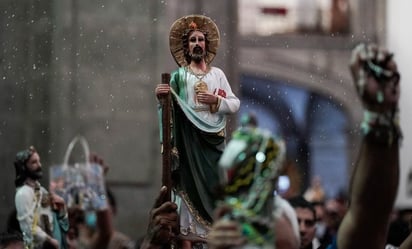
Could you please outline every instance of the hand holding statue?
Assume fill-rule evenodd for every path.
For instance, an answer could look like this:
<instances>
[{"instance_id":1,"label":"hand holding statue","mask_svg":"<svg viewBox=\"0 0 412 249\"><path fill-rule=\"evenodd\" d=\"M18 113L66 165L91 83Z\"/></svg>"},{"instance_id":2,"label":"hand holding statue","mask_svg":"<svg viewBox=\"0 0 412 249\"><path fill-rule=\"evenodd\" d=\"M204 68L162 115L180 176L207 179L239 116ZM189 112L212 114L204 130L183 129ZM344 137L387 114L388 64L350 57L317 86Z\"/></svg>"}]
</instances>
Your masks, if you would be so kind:
<instances>
[{"instance_id":1,"label":"hand holding statue","mask_svg":"<svg viewBox=\"0 0 412 249\"><path fill-rule=\"evenodd\" d=\"M155 89L155 93L157 98L160 99L161 97L166 95L169 94L170 90L170 86L167 84L158 84Z\"/></svg>"},{"instance_id":2,"label":"hand holding statue","mask_svg":"<svg viewBox=\"0 0 412 249\"><path fill-rule=\"evenodd\" d=\"M245 244L247 242L246 237L242 234L241 227L240 223L238 221L232 220L225 218L225 214L232 212L229 207L223 206L216 209L215 214L215 221L209 234L207 239L208 243L209 249L226 249L238 247Z\"/></svg>"},{"instance_id":3,"label":"hand holding statue","mask_svg":"<svg viewBox=\"0 0 412 249\"><path fill-rule=\"evenodd\" d=\"M167 189L164 185L160 191L160 192L150 213L149 223L147 233L142 244L140 248L142 249L153 248L160 248L164 245L170 245L174 239L176 239L179 233L178 217L177 212L177 206L175 203L167 201L166 203L164 200L167 193Z\"/></svg>"}]
</instances>

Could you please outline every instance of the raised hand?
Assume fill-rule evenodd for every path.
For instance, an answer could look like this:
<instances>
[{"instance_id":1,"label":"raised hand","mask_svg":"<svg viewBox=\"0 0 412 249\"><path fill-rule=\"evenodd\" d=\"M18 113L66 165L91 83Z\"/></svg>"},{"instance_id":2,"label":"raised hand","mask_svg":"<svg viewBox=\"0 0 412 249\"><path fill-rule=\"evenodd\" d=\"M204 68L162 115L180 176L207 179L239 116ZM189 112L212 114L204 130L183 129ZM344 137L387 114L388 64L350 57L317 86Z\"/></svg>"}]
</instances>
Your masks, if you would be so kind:
<instances>
[{"instance_id":1,"label":"raised hand","mask_svg":"<svg viewBox=\"0 0 412 249\"><path fill-rule=\"evenodd\" d=\"M399 84L400 76L397 70L397 66L393 58L393 54L385 49L373 44L359 44L353 51L350 66L355 85L364 105L367 110L380 113L395 110L397 107L400 95L400 91Z\"/></svg>"},{"instance_id":2,"label":"raised hand","mask_svg":"<svg viewBox=\"0 0 412 249\"><path fill-rule=\"evenodd\" d=\"M90 153L89 160L91 163L95 163L101 166L103 171L103 174L106 175L109 170L109 166L105 164L105 163L102 157L101 157L95 153Z\"/></svg>"},{"instance_id":3,"label":"raised hand","mask_svg":"<svg viewBox=\"0 0 412 249\"><path fill-rule=\"evenodd\" d=\"M350 67L356 88L365 108L364 119L361 125L362 132L371 142L390 145L398 141L402 137L402 133L400 127L398 109L398 105L400 94L400 89L399 84L400 78L395 61L393 59L393 54L382 48L374 44L359 44L353 51Z\"/></svg>"},{"instance_id":4,"label":"raised hand","mask_svg":"<svg viewBox=\"0 0 412 249\"><path fill-rule=\"evenodd\" d=\"M52 207L53 210L60 211L64 211L65 209L65 203L63 198L56 194L52 193L50 193L50 199Z\"/></svg>"}]
</instances>

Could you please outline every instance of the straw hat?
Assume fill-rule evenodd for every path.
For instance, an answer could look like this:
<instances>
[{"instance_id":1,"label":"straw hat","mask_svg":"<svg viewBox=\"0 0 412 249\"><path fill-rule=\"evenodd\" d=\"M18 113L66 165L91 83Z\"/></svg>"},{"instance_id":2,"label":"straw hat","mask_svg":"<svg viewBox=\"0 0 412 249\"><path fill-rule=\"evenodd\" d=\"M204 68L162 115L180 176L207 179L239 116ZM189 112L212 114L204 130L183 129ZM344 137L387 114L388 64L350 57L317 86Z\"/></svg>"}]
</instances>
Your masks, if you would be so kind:
<instances>
[{"instance_id":1,"label":"straw hat","mask_svg":"<svg viewBox=\"0 0 412 249\"><path fill-rule=\"evenodd\" d=\"M187 64L184 53L183 42L182 38L184 34L187 34L191 30L198 30L202 32L207 34L207 38L209 42L207 49L207 52L205 60L209 65L216 55L220 40L219 30L215 23L208 17L201 15L187 15L189 16L184 16L175 21L171 27L169 36L169 40L170 50L172 55L176 62L180 66L186 66Z\"/></svg>"}]
</instances>

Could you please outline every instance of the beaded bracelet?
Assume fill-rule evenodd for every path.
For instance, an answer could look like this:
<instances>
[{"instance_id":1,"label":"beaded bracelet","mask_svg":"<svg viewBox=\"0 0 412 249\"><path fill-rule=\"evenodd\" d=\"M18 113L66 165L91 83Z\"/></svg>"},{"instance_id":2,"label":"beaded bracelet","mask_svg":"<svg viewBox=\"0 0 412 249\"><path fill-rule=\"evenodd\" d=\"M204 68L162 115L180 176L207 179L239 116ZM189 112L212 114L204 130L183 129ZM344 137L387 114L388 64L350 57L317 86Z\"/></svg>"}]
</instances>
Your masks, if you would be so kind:
<instances>
[{"instance_id":1,"label":"beaded bracelet","mask_svg":"<svg viewBox=\"0 0 412 249\"><path fill-rule=\"evenodd\" d=\"M360 127L363 135L364 135L366 140L373 143L390 146L402 139L402 132L400 127L399 118L399 113L398 109L393 112L378 113L365 110L364 113L364 119Z\"/></svg>"}]
</instances>

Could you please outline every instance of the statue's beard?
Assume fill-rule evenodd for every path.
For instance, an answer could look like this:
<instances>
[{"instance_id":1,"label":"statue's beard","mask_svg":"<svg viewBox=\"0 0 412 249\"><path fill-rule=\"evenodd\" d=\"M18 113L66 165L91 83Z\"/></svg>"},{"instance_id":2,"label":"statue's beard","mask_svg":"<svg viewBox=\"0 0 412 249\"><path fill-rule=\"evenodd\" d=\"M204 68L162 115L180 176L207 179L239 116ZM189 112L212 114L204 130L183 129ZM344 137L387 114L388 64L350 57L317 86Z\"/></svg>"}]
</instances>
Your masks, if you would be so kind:
<instances>
[{"instance_id":1,"label":"statue's beard","mask_svg":"<svg viewBox=\"0 0 412 249\"><path fill-rule=\"evenodd\" d=\"M193 49L192 53L190 55L191 60L198 64L199 63L201 62L204 57L204 50L199 46L195 46Z\"/></svg>"},{"instance_id":2,"label":"statue's beard","mask_svg":"<svg viewBox=\"0 0 412 249\"><path fill-rule=\"evenodd\" d=\"M36 170L29 170L28 168L27 173L27 177L28 177L34 180L38 180L41 179L43 174L42 175L42 170L43 169L39 168Z\"/></svg>"}]
</instances>

